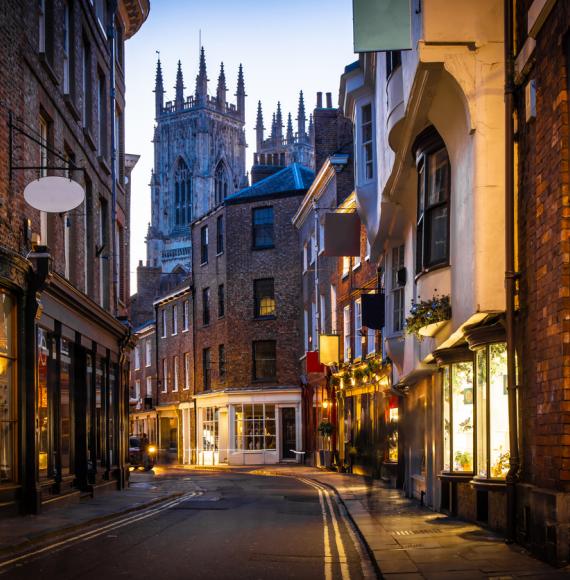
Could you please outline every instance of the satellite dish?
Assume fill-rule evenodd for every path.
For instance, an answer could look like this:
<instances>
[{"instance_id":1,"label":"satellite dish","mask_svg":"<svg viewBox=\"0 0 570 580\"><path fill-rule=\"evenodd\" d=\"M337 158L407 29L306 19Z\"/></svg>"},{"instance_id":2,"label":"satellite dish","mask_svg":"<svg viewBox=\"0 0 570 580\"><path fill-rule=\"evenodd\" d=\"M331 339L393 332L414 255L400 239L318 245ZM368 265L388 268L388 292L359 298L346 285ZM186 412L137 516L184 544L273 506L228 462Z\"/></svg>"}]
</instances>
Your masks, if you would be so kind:
<instances>
[{"instance_id":1,"label":"satellite dish","mask_svg":"<svg viewBox=\"0 0 570 580\"><path fill-rule=\"evenodd\" d=\"M69 211L75 208L81 204L85 198L85 194L84 190L80 184L66 177L54 176L46 176L33 181L26 186L24 190L24 197L27 203L36 209L50 213L61 213Z\"/></svg>"}]
</instances>

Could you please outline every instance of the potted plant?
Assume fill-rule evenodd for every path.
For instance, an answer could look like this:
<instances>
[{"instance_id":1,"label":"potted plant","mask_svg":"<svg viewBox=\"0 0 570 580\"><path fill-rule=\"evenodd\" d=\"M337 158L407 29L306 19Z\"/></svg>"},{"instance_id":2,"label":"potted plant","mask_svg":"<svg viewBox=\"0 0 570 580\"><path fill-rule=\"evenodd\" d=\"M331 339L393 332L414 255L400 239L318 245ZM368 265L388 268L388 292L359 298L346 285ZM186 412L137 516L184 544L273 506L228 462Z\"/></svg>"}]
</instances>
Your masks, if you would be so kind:
<instances>
[{"instance_id":1,"label":"potted plant","mask_svg":"<svg viewBox=\"0 0 570 580\"><path fill-rule=\"evenodd\" d=\"M338 388L340 385L341 380L340 377L336 376L333 376L331 379L331 385L336 388Z\"/></svg>"},{"instance_id":2,"label":"potted plant","mask_svg":"<svg viewBox=\"0 0 570 580\"><path fill-rule=\"evenodd\" d=\"M319 434L322 436L325 442L325 449L321 449L319 452L320 463L321 467L327 467L327 468L331 466L331 460L330 439L335 430L335 426L327 419L322 419L317 429Z\"/></svg>"},{"instance_id":3,"label":"potted plant","mask_svg":"<svg viewBox=\"0 0 570 580\"><path fill-rule=\"evenodd\" d=\"M421 340L425 337L434 337L439 331L451 318L451 304L449 295L440 295L435 294L431 299L417 302L412 300L409 316L406 318L405 331L408 334L412 334Z\"/></svg>"},{"instance_id":4,"label":"potted plant","mask_svg":"<svg viewBox=\"0 0 570 580\"><path fill-rule=\"evenodd\" d=\"M468 452L457 451L454 456L455 464L461 466L462 471L472 471L472 453Z\"/></svg>"},{"instance_id":5,"label":"potted plant","mask_svg":"<svg viewBox=\"0 0 570 580\"><path fill-rule=\"evenodd\" d=\"M364 370L360 368L356 368L354 371L353 375L355 379L357 382L362 381L365 375L365 371Z\"/></svg>"}]
</instances>

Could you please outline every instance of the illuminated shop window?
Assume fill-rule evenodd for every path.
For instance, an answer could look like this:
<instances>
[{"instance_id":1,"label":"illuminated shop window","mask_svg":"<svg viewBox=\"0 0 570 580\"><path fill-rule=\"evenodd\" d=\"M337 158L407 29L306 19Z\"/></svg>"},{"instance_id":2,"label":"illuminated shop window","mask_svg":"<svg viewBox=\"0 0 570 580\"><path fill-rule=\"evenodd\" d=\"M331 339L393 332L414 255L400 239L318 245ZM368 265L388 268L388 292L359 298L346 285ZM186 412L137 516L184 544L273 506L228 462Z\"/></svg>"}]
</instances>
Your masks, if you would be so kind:
<instances>
[{"instance_id":1,"label":"illuminated shop window","mask_svg":"<svg viewBox=\"0 0 570 580\"><path fill-rule=\"evenodd\" d=\"M477 403L477 473L480 478L505 478L509 468L509 424L507 384L507 358L506 343L496 343L484 347L476 351Z\"/></svg>"},{"instance_id":2,"label":"illuminated shop window","mask_svg":"<svg viewBox=\"0 0 570 580\"><path fill-rule=\"evenodd\" d=\"M275 405L265 404L259 404L253 405L249 404L241 405L235 405L234 432L234 449L239 450L251 451L272 450L276 450L276 438Z\"/></svg>"},{"instance_id":3,"label":"illuminated shop window","mask_svg":"<svg viewBox=\"0 0 570 580\"><path fill-rule=\"evenodd\" d=\"M14 439L16 435L16 421L14 387L15 350L14 339L15 307L13 299L4 292L0 292L0 299L0 483L15 480L14 465Z\"/></svg>"},{"instance_id":4,"label":"illuminated shop window","mask_svg":"<svg viewBox=\"0 0 570 580\"><path fill-rule=\"evenodd\" d=\"M204 451L218 451L219 447L219 410L215 407L208 407L203 410L202 437L202 447Z\"/></svg>"},{"instance_id":5,"label":"illuminated shop window","mask_svg":"<svg viewBox=\"0 0 570 580\"><path fill-rule=\"evenodd\" d=\"M38 434L38 460L40 475L47 476L48 472L49 445L50 435L50 425L49 418L50 414L48 392L47 374L49 355L49 341L47 331L42 328L38 328L37 334L38 370L37 393L37 412Z\"/></svg>"},{"instance_id":6,"label":"illuminated shop window","mask_svg":"<svg viewBox=\"0 0 570 580\"><path fill-rule=\"evenodd\" d=\"M387 452L388 457L386 458L391 462L398 462L398 423L399 417L398 400L396 396L392 396L389 401L389 405L386 414L387 441L388 445Z\"/></svg>"},{"instance_id":7,"label":"illuminated shop window","mask_svg":"<svg viewBox=\"0 0 570 580\"><path fill-rule=\"evenodd\" d=\"M457 362L443 368L443 397L444 401L443 410L444 471L457 472L472 472L474 467L474 403L473 380L473 362Z\"/></svg>"}]
</instances>

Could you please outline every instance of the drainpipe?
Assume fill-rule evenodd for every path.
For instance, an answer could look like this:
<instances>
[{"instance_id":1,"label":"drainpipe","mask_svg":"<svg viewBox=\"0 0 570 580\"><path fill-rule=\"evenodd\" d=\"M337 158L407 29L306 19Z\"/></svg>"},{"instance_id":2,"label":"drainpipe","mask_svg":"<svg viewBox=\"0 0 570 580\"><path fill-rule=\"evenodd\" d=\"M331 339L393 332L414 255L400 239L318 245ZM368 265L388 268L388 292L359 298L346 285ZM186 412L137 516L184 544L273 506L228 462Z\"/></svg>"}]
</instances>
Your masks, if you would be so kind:
<instances>
[{"instance_id":1,"label":"drainpipe","mask_svg":"<svg viewBox=\"0 0 570 580\"><path fill-rule=\"evenodd\" d=\"M514 215L514 125L513 121L514 103L513 17L513 0L504 0L504 48L505 70L505 248L506 329L507 351L507 378L509 429L510 465L506 479L507 491L507 542L516 541L516 486L519 477L520 461L518 443L517 397L515 346L515 301L516 283L514 235L515 230Z\"/></svg>"},{"instance_id":2,"label":"drainpipe","mask_svg":"<svg viewBox=\"0 0 570 580\"><path fill-rule=\"evenodd\" d=\"M111 217L112 227L112 283L113 301L112 312L115 317L118 313L118 282L117 259L118 255L117 238L117 199L116 182L117 178L116 163L118 153L116 146L116 115L115 58L115 47L117 0L113 0L111 4L110 17L110 22L108 28L108 38L110 58L110 114L111 136L111 180L112 202L111 206L112 213Z\"/></svg>"}]
</instances>

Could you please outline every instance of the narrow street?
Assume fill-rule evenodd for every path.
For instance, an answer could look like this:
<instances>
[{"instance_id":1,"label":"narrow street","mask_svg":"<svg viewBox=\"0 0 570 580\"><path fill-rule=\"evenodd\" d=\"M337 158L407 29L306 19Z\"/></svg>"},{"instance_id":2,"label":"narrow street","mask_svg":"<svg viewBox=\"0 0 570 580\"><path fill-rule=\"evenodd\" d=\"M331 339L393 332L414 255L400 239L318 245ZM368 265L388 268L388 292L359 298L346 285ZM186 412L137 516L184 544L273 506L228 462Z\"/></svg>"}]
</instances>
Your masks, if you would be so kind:
<instances>
[{"instance_id":1,"label":"narrow street","mask_svg":"<svg viewBox=\"0 0 570 580\"><path fill-rule=\"evenodd\" d=\"M0 574L13 578L113 578L122 577L149 578L248 578L269 579L292 578L357 579L374 577L374 573L363 548L350 528L332 492L310 481L289 477L272 477L232 471L157 470L157 475L138 472L133 476L134 486L165 486L188 492L176 500L102 524L63 542L58 541L20 560L2 565Z\"/></svg>"}]
</instances>

